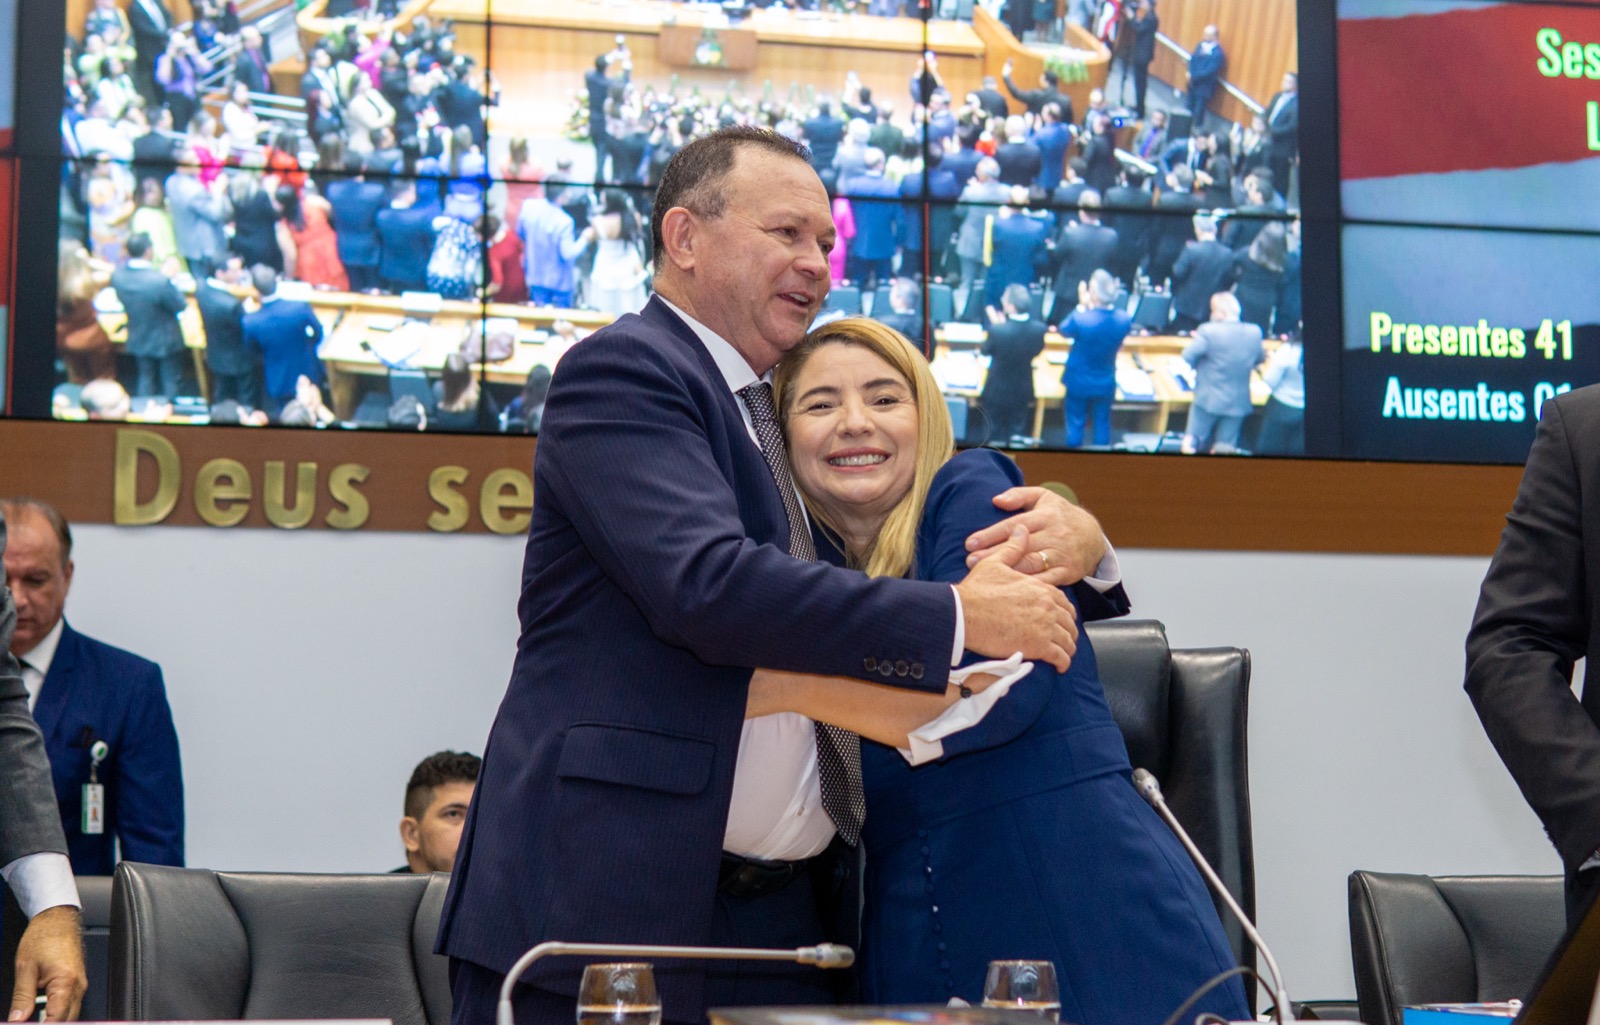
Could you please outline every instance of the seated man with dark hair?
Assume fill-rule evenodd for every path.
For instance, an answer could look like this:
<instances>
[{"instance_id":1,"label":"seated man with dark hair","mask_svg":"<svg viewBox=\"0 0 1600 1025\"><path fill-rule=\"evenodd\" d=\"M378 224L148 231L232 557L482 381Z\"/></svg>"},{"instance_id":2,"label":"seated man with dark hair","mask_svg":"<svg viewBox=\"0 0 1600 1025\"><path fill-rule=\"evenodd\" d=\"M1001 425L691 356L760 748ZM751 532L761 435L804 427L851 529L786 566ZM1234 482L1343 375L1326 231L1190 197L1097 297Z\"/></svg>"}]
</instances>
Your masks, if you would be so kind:
<instances>
[{"instance_id":1,"label":"seated man with dark hair","mask_svg":"<svg viewBox=\"0 0 1600 1025\"><path fill-rule=\"evenodd\" d=\"M469 753L441 751L425 759L415 767L405 790L405 814L399 824L400 835L406 851L407 865L393 871L414 873L447 872L452 870L467 812L480 771L481 758Z\"/></svg>"}]
</instances>

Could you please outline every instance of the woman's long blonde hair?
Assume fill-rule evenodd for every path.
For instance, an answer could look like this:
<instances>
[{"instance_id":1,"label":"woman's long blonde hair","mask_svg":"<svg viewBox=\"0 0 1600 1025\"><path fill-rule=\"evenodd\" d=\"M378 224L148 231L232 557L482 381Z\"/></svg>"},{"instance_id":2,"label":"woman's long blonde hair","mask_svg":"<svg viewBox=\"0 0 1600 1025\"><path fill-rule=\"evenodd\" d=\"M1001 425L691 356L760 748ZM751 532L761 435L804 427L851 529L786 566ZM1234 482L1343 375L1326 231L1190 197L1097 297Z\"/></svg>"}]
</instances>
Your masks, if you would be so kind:
<instances>
[{"instance_id":1,"label":"woman's long blonde hair","mask_svg":"<svg viewBox=\"0 0 1600 1025\"><path fill-rule=\"evenodd\" d=\"M903 577L910 573L914 564L917 533L932 479L954 452L953 431L941 391L922 353L900 333L881 323L860 316L837 320L815 330L782 360L773 377L775 401L781 419L787 425L794 381L810 358L826 345L841 344L862 347L885 361L908 381L917 410L918 442L912 486L906 496L891 510L870 549L860 557L847 556L851 565L873 576ZM837 536L843 532L814 503L806 502L809 513Z\"/></svg>"}]
</instances>

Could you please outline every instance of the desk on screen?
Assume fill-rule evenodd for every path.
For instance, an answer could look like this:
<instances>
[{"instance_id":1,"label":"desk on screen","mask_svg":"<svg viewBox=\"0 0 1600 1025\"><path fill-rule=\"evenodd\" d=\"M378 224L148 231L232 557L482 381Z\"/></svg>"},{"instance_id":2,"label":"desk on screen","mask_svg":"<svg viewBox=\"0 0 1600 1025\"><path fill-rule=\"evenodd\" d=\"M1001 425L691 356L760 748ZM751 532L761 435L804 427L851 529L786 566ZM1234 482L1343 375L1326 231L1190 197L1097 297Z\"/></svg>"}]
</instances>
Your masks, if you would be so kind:
<instances>
[{"instance_id":1,"label":"desk on screen","mask_svg":"<svg viewBox=\"0 0 1600 1025\"><path fill-rule=\"evenodd\" d=\"M1186 412L1192 403L1192 373L1180 358L1190 339L1182 336L1129 336L1117 355L1118 390L1113 407L1138 414L1144 431L1158 435L1166 432L1173 412ZM981 395L987 364L975 355L986 334L974 325L950 325L934 333L937 344L931 367L944 393L972 399ZM1066 391L1060 380L1073 343L1052 329L1046 336L1045 349L1034 361L1034 406L1033 437L1041 437L1046 411L1062 406ZM1251 378L1252 401L1257 407L1266 404L1271 390L1256 371ZM1269 356L1279 342L1269 339L1265 345ZM1148 389L1131 387L1148 382Z\"/></svg>"}]
</instances>

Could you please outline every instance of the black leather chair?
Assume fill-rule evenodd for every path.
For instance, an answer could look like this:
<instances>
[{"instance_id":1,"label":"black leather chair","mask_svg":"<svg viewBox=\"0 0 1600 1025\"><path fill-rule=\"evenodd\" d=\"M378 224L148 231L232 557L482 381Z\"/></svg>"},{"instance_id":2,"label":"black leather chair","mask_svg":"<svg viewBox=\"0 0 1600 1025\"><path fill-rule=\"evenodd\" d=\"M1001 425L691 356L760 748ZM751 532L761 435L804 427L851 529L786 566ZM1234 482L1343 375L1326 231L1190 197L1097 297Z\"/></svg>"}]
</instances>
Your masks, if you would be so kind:
<instances>
[{"instance_id":1,"label":"black leather chair","mask_svg":"<svg viewBox=\"0 0 1600 1025\"><path fill-rule=\"evenodd\" d=\"M124 862L117 867L112 898L110 1012L116 1020L389 1019L397 1025L447 1025L451 1017L446 959L432 953L448 876L442 875L299 875L182 869Z\"/></svg>"},{"instance_id":2,"label":"black leather chair","mask_svg":"<svg viewBox=\"0 0 1600 1025\"><path fill-rule=\"evenodd\" d=\"M1401 1025L1403 1006L1436 1002L1500 1001L1525 998L1565 931L1564 880L1559 876L1436 877L1356 871L1349 876L1349 913L1353 963L1361 1020L1369 1025Z\"/></svg>"},{"instance_id":3,"label":"black leather chair","mask_svg":"<svg viewBox=\"0 0 1600 1025\"><path fill-rule=\"evenodd\" d=\"M1086 630L1095 651L1108 702L1126 741L1133 766L1155 774L1168 803L1246 913L1255 917L1255 882L1247 762L1247 711L1251 661L1248 651L1238 648L1170 649L1163 625L1157 621L1115 620L1087 624ZM1254 969L1257 955L1238 923L1218 899L1218 912L1239 964ZM1255 986L1246 986L1251 1008L1255 1010Z\"/></svg>"}]
</instances>

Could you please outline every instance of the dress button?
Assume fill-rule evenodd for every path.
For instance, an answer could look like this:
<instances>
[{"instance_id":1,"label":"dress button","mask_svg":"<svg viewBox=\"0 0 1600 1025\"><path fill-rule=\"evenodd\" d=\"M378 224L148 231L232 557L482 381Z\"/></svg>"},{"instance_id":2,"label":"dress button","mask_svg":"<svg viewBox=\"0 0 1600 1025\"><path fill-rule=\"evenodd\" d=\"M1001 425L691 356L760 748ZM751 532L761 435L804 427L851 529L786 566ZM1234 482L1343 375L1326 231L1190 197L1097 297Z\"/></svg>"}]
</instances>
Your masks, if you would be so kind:
<instances>
[{"instance_id":1,"label":"dress button","mask_svg":"<svg viewBox=\"0 0 1600 1025\"><path fill-rule=\"evenodd\" d=\"M945 953L947 950L947 944L943 942L939 942L937 945L937 950L941 953Z\"/></svg>"},{"instance_id":2,"label":"dress button","mask_svg":"<svg viewBox=\"0 0 1600 1025\"><path fill-rule=\"evenodd\" d=\"M927 846L922 846L920 854L925 857L929 856L931 852L930 848Z\"/></svg>"},{"instance_id":3,"label":"dress button","mask_svg":"<svg viewBox=\"0 0 1600 1025\"><path fill-rule=\"evenodd\" d=\"M900 660L895 663L895 673L902 677L908 676L910 672L910 664L904 660Z\"/></svg>"},{"instance_id":4,"label":"dress button","mask_svg":"<svg viewBox=\"0 0 1600 1025\"><path fill-rule=\"evenodd\" d=\"M877 670L877 661L873 656L868 656L862 660L865 671L870 672Z\"/></svg>"},{"instance_id":5,"label":"dress button","mask_svg":"<svg viewBox=\"0 0 1600 1025\"><path fill-rule=\"evenodd\" d=\"M939 913L939 907L936 905L931 905L931 913L935 915Z\"/></svg>"},{"instance_id":6,"label":"dress button","mask_svg":"<svg viewBox=\"0 0 1600 1025\"><path fill-rule=\"evenodd\" d=\"M926 873L931 876L933 874L934 870L932 866L928 866L924 869Z\"/></svg>"},{"instance_id":7,"label":"dress button","mask_svg":"<svg viewBox=\"0 0 1600 1025\"><path fill-rule=\"evenodd\" d=\"M947 971L950 969L950 964L948 960L940 960L940 969Z\"/></svg>"},{"instance_id":8,"label":"dress button","mask_svg":"<svg viewBox=\"0 0 1600 1025\"><path fill-rule=\"evenodd\" d=\"M923 665L919 663L913 663L910 670L910 674L913 679L918 680L924 679L925 671Z\"/></svg>"},{"instance_id":9,"label":"dress button","mask_svg":"<svg viewBox=\"0 0 1600 1025\"><path fill-rule=\"evenodd\" d=\"M892 676L895 670L893 664L886 660L879 664L879 669L880 675L887 677Z\"/></svg>"}]
</instances>

